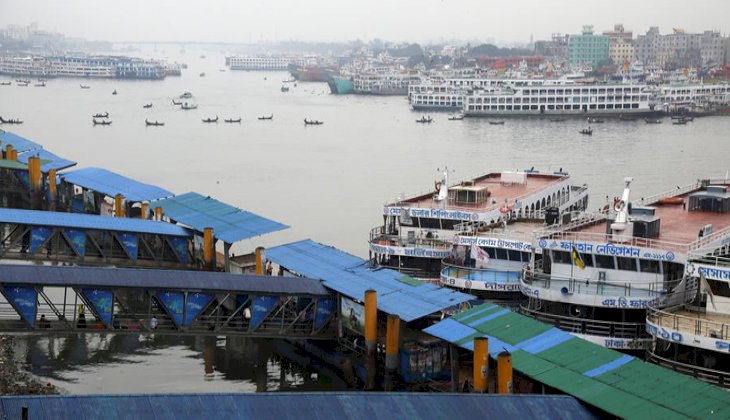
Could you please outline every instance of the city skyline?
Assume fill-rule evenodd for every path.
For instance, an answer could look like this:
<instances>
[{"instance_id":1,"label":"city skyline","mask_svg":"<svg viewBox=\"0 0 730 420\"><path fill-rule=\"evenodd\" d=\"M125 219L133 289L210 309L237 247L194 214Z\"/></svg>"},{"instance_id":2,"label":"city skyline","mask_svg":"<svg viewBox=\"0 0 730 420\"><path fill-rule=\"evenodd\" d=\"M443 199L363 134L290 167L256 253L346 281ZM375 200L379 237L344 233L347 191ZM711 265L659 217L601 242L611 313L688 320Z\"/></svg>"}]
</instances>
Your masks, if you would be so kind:
<instances>
[{"instance_id":1,"label":"city skyline","mask_svg":"<svg viewBox=\"0 0 730 420\"><path fill-rule=\"evenodd\" d=\"M674 27L691 32L718 31L725 36L729 28L724 13L708 13L707 10L730 11L730 4L720 0L703 1L704 7L688 8L683 1L651 1L638 3L618 0L586 7L585 2L566 0L552 3L553 7L545 7L543 2L521 0L495 8L481 2L440 0L402 1L395 5L379 0L371 1L366 8L361 3L344 1L333 4L321 1L308 2L305 7L293 0L276 0L263 4L247 2L243 4L228 0L218 0L202 5L196 2L163 0L155 2L132 1L124 2L78 0L60 3L44 0L27 1L3 0L3 13L0 17L0 26L38 24L39 29L62 33L67 36L115 42L182 41L248 43L291 40L333 42L360 39L366 41L377 38L395 42L412 42L425 43L449 40L491 40L500 45L526 44L531 40L549 39L552 33L578 34L584 25L592 25L596 33L611 30L615 24L621 24L635 35L645 33L651 26L659 27L661 33L670 33Z\"/></svg>"}]
</instances>

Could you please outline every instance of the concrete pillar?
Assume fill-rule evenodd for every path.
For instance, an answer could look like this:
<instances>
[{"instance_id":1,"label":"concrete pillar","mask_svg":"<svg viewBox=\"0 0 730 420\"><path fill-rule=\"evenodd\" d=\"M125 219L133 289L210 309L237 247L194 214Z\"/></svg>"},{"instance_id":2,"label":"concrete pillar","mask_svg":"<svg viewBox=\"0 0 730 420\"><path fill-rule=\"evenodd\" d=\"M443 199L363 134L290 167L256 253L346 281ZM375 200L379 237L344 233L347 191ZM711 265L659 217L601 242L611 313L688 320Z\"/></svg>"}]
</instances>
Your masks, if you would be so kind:
<instances>
[{"instance_id":1,"label":"concrete pillar","mask_svg":"<svg viewBox=\"0 0 730 420\"><path fill-rule=\"evenodd\" d=\"M205 269L208 271L215 271L215 252L214 233L213 228L207 227L204 230L204 255Z\"/></svg>"},{"instance_id":2,"label":"concrete pillar","mask_svg":"<svg viewBox=\"0 0 730 420\"><path fill-rule=\"evenodd\" d=\"M497 359L497 392L500 394L512 394L513 373L511 355L511 354L506 350L499 353Z\"/></svg>"},{"instance_id":3,"label":"concrete pillar","mask_svg":"<svg viewBox=\"0 0 730 420\"><path fill-rule=\"evenodd\" d=\"M231 244L227 243L224 242L224 271L226 272L230 272L230 252Z\"/></svg>"},{"instance_id":4,"label":"concrete pillar","mask_svg":"<svg viewBox=\"0 0 730 420\"><path fill-rule=\"evenodd\" d=\"M255 250L255 263L256 275L264 275L264 260L263 262L265 248L261 247L257 247Z\"/></svg>"},{"instance_id":5,"label":"concrete pillar","mask_svg":"<svg viewBox=\"0 0 730 420\"><path fill-rule=\"evenodd\" d=\"M487 392L488 376L488 359L489 355L488 350L488 341L487 337L475 337L473 343L474 350L473 353L473 378L474 392L479 393L483 393Z\"/></svg>"},{"instance_id":6,"label":"concrete pillar","mask_svg":"<svg viewBox=\"0 0 730 420\"><path fill-rule=\"evenodd\" d=\"M141 219L147 220L148 218L149 208L149 204L147 203L142 203L141 206L141 213L140 215Z\"/></svg>"},{"instance_id":7,"label":"concrete pillar","mask_svg":"<svg viewBox=\"0 0 730 420\"><path fill-rule=\"evenodd\" d=\"M115 206L114 204L115 217L125 217L124 200L125 197L121 194L117 194L115 197Z\"/></svg>"}]
</instances>

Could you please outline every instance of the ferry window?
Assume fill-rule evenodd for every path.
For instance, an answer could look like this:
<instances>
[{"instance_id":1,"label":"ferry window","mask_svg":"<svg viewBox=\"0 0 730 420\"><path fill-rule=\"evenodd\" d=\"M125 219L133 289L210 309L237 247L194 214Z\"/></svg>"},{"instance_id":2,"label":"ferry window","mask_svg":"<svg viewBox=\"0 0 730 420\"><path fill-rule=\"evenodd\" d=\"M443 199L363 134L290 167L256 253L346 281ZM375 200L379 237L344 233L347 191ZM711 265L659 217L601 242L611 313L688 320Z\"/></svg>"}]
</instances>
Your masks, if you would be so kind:
<instances>
[{"instance_id":1,"label":"ferry window","mask_svg":"<svg viewBox=\"0 0 730 420\"><path fill-rule=\"evenodd\" d=\"M725 282L712 279L707 279L708 286L709 286L714 296L715 295L725 297L730 297L730 283Z\"/></svg>"},{"instance_id":2,"label":"ferry window","mask_svg":"<svg viewBox=\"0 0 730 420\"><path fill-rule=\"evenodd\" d=\"M529 110L530 107L527 105L523 105L522 108L522 110Z\"/></svg>"},{"instance_id":3,"label":"ferry window","mask_svg":"<svg viewBox=\"0 0 730 420\"><path fill-rule=\"evenodd\" d=\"M594 265L593 258L593 254L587 253L581 253L581 258L584 263L586 267L593 267Z\"/></svg>"},{"instance_id":4,"label":"ferry window","mask_svg":"<svg viewBox=\"0 0 730 420\"><path fill-rule=\"evenodd\" d=\"M521 260L520 252L515 250L508 250L508 254L510 262L511 261L515 261L520 262Z\"/></svg>"},{"instance_id":5,"label":"ferry window","mask_svg":"<svg viewBox=\"0 0 730 420\"><path fill-rule=\"evenodd\" d=\"M639 259L640 271L646 273L660 273L659 266L659 262L654 260Z\"/></svg>"},{"instance_id":6,"label":"ferry window","mask_svg":"<svg viewBox=\"0 0 730 420\"><path fill-rule=\"evenodd\" d=\"M552 250L552 257L553 263L571 264L570 252Z\"/></svg>"},{"instance_id":7,"label":"ferry window","mask_svg":"<svg viewBox=\"0 0 730 420\"><path fill-rule=\"evenodd\" d=\"M461 220L441 219L441 223L442 229L449 230L453 230L454 226L455 225L463 222Z\"/></svg>"},{"instance_id":8,"label":"ferry window","mask_svg":"<svg viewBox=\"0 0 730 420\"><path fill-rule=\"evenodd\" d=\"M635 103L631 104L631 107L634 108L638 108L639 106L639 104L638 103Z\"/></svg>"},{"instance_id":9,"label":"ferry window","mask_svg":"<svg viewBox=\"0 0 730 420\"><path fill-rule=\"evenodd\" d=\"M636 263L635 259L631 258L623 257L616 257L617 261L618 269L621 270L631 271L635 271L637 270Z\"/></svg>"},{"instance_id":10,"label":"ferry window","mask_svg":"<svg viewBox=\"0 0 730 420\"><path fill-rule=\"evenodd\" d=\"M491 247L483 247L483 248L487 253L491 259L495 259L496 257L495 248Z\"/></svg>"},{"instance_id":11,"label":"ferry window","mask_svg":"<svg viewBox=\"0 0 730 420\"><path fill-rule=\"evenodd\" d=\"M508 255L507 250L500 248L496 248L496 255L497 259L504 260L508 260Z\"/></svg>"},{"instance_id":12,"label":"ferry window","mask_svg":"<svg viewBox=\"0 0 730 420\"><path fill-rule=\"evenodd\" d=\"M605 109L605 105L603 104L599 104L598 107L598 109Z\"/></svg>"},{"instance_id":13,"label":"ferry window","mask_svg":"<svg viewBox=\"0 0 730 420\"><path fill-rule=\"evenodd\" d=\"M595 255L595 260L596 266L597 268L610 269L615 269L614 257L609 255Z\"/></svg>"},{"instance_id":14,"label":"ferry window","mask_svg":"<svg viewBox=\"0 0 730 420\"><path fill-rule=\"evenodd\" d=\"M531 257L531 253L527 252L521 252L522 260L524 262L529 262Z\"/></svg>"},{"instance_id":15,"label":"ferry window","mask_svg":"<svg viewBox=\"0 0 730 420\"><path fill-rule=\"evenodd\" d=\"M596 109L596 104L591 104L590 107L590 109Z\"/></svg>"},{"instance_id":16,"label":"ferry window","mask_svg":"<svg viewBox=\"0 0 730 420\"><path fill-rule=\"evenodd\" d=\"M531 105L531 110L537 110L538 108L538 106L536 105Z\"/></svg>"}]
</instances>

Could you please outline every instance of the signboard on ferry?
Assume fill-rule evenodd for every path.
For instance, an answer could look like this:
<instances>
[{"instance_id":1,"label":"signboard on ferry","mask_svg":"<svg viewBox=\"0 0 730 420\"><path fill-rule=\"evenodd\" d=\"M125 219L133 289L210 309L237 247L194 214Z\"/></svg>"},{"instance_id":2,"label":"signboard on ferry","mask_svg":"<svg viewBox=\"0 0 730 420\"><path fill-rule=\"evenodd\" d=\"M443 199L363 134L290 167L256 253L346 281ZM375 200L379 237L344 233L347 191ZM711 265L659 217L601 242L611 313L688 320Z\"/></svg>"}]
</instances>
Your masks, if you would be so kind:
<instances>
[{"instance_id":1,"label":"signboard on ferry","mask_svg":"<svg viewBox=\"0 0 730 420\"><path fill-rule=\"evenodd\" d=\"M514 240L508 240L500 238L467 236L456 236L455 241L457 245L469 245L467 246L476 245L482 247L494 247L520 251L531 252L532 250L532 245L531 243Z\"/></svg>"},{"instance_id":2,"label":"signboard on ferry","mask_svg":"<svg viewBox=\"0 0 730 420\"><path fill-rule=\"evenodd\" d=\"M686 261L686 255L681 253L676 253L672 251L650 248L646 248L620 244L608 243L595 243L557 240L551 239L540 239L538 245L540 248L566 251L571 252L574 246L580 253L587 253L609 255L647 259L682 263Z\"/></svg>"},{"instance_id":3,"label":"signboard on ferry","mask_svg":"<svg viewBox=\"0 0 730 420\"><path fill-rule=\"evenodd\" d=\"M408 215L412 217L436 218L453 220L474 221L480 220L480 214L476 213L459 210L450 210L435 208L412 208L390 207L385 206L384 209L384 215L389 216L400 216L403 211L407 211Z\"/></svg>"},{"instance_id":4,"label":"signboard on ferry","mask_svg":"<svg viewBox=\"0 0 730 420\"><path fill-rule=\"evenodd\" d=\"M730 269L726 268L721 268L717 266L713 265L702 264L696 263L691 263L687 265L687 273L692 276L698 277L704 275L708 279L723 281L730 281Z\"/></svg>"},{"instance_id":5,"label":"signboard on ferry","mask_svg":"<svg viewBox=\"0 0 730 420\"><path fill-rule=\"evenodd\" d=\"M369 246L370 251L378 254L387 255L430 258L435 258L442 259L450 256L452 252L451 248L439 249L408 247L402 247L383 245L371 243Z\"/></svg>"}]
</instances>

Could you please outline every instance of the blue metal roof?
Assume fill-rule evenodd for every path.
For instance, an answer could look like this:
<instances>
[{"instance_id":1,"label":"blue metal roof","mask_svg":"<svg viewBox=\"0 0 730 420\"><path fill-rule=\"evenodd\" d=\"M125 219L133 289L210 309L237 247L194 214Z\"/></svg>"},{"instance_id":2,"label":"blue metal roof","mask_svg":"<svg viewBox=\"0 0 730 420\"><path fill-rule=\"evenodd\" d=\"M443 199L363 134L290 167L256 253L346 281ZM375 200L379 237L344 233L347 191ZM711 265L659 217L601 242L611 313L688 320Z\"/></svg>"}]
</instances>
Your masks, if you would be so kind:
<instances>
[{"instance_id":1,"label":"blue metal roof","mask_svg":"<svg viewBox=\"0 0 730 420\"><path fill-rule=\"evenodd\" d=\"M12 147L20 153L30 150L42 149L42 145L39 144L25 138L13 133L0 130L0 146L4 151L9 143Z\"/></svg>"},{"instance_id":2,"label":"blue metal roof","mask_svg":"<svg viewBox=\"0 0 730 420\"><path fill-rule=\"evenodd\" d=\"M250 212L239 209L210 197L206 197L194 192L184 194L158 201L152 207L163 207L164 215L176 221L192 227L196 230L202 232L206 228L210 227L214 229L214 236L228 243L234 243L252 237L288 228L288 226L262 217Z\"/></svg>"},{"instance_id":3,"label":"blue metal roof","mask_svg":"<svg viewBox=\"0 0 730 420\"><path fill-rule=\"evenodd\" d=\"M105 169L92 167L77 170L65 173L60 175L63 180L75 185L102 193L112 197L121 194L128 200L136 202L153 200L173 196L173 193L159 187L143 183L123 176Z\"/></svg>"},{"instance_id":4,"label":"blue metal roof","mask_svg":"<svg viewBox=\"0 0 730 420\"><path fill-rule=\"evenodd\" d=\"M400 280L405 276L394 270L381 268L371 269L367 261L331 247L309 240L305 240L271 248L266 250L266 258L290 270L306 277L321 279L327 287L351 298L363 301L365 291L369 289L376 290L378 309L384 312L397 315L406 322L421 318L474 298L469 295L426 283L411 284Z\"/></svg>"},{"instance_id":5,"label":"blue metal roof","mask_svg":"<svg viewBox=\"0 0 730 420\"><path fill-rule=\"evenodd\" d=\"M23 163L27 164L29 157L38 156L41 160L41 172L46 173L50 170L62 170L76 165L76 162L62 158L45 149L40 149L38 150L29 151L18 155L18 160Z\"/></svg>"},{"instance_id":6,"label":"blue metal roof","mask_svg":"<svg viewBox=\"0 0 730 420\"><path fill-rule=\"evenodd\" d=\"M149 220L103 216L86 214L42 211L0 208L0 223L23 224L41 226L118 231L133 233L144 233L188 237L192 236L192 232L181 226L168 223Z\"/></svg>"},{"instance_id":7,"label":"blue metal roof","mask_svg":"<svg viewBox=\"0 0 730 420\"><path fill-rule=\"evenodd\" d=\"M224 419L293 420L313 419L324 420L357 419L370 420L380 418L409 419L444 419L449 418L470 419L493 418L499 419L518 418L551 419L591 419L598 418L574 398L562 395L503 395L424 393L374 393L350 392L309 393L275 393L226 394L176 394L108 395L30 396L0 396L0 418L21 419L21 406L28 406L30 419L75 420L98 418L117 419L196 419L209 418Z\"/></svg>"},{"instance_id":8,"label":"blue metal roof","mask_svg":"<svg viewBox=\"0 0 730 420\"><path fill-rule=\"evenodd\" d=\"M319 280L304 278L276 276L258 276L202 271L96 267L58 266L0 265L0 283L57 286L130 288L177 289L209 291L237 291L249 293L290 294L296 295L329 296L330 292L324 288Z\"/></svg>"}]
</instances>

